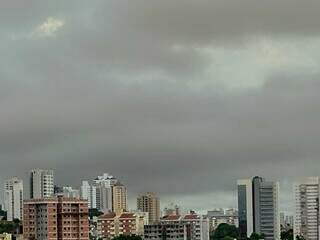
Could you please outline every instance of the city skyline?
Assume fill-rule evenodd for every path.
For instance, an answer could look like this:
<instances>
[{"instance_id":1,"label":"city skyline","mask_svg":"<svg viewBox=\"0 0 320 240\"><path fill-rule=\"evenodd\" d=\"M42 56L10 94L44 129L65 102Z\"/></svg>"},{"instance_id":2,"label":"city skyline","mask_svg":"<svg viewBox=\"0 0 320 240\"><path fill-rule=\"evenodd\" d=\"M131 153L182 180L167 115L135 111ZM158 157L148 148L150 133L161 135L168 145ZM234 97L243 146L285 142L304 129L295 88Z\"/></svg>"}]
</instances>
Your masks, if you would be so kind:
<instances>
[{"instance_id":1,"label":"city skyline","mask_svg":"<svg viewBox=\"0 0 320 240\"><path fill-rule=\"evenodd\" d=\"M94 204L95 208L103 210L104 208L99 203L96 199L99 195L96 189L101 184L111 186L119 185L125 188L127 202L125 204L127 207L123 209L129 211L137 209L137 199L142 196L155 193L150 190L143 192L130 192L130 196L127 192L128 192L126 185L121 183L120 179L108 173L102 173L87 179L83 179L77 184L72 186L67 183L57 183L55 179L56 172L52 169L42 169L36 168L29 171L27 179L30 180L30 173L38 172L47 174L50 173L53 180L54 181L49 184L52 185L52 190L57 187L58 191L50 194L47 196L53 196L57 194L63 194L67 197L74 197L88 200L88 205L91 206L89 193L85 193L85 199L84 197L82 189L84 181L89 186L95 186L94 197ZM238 209L238 194L237 182L242 181L238 179L234 184L234 194L235 196L233 204L211 205L208 207L203 206L200 208L191 208L184 203L184 199L175 198L169 200L162 196L158 196L161 198L161 206L160 210L162 214L165 212L166 208L174 206L179 206L185 213L191 210L204 214L211 210L224 209L224 210L231 209ZM305 177L295 178L295 181L291 182L292 191L292 195L289 200L280 198L281 194L281 187L279 190L279 181L276 179L270 179L277 182L278 193L277 194L278 202L277 211L283 213L291 215L295 214L295 205L296 205L294 197L296 183L311 178L320 178L317 176ZM25 199L30 199L30 181L24 181L22 176L21 181L23 197ZM6 190L6 183L1 191L0 203L5 204L4 194ZM250 181L258 176L249 176L245 181ZM11 179L6 179L9 181L21 178L18 176L12 176ZM288 207L288 201L295 204L292 206ZM112 211L111 207L104 209L108 211ZM103 198L109 199L104 194ZM110 187L110 191L110 195L112 191ZM112 197L109 201L113 201ZM90 192L91 190L84 190ZM109 205L113 203L108 203Z\"/></svg>"},{"instance_id":2,"label":"city skyline","mask_svg":"<svg viewBox=\"0 0 320 240\"><path fill-rule=\"evenodd\" d=\"M280 209L292 212L294 206L292 184L296 178L320 175L320 113L318 104L320 100L320 36L319 21L320 1L282 0L259 1L255 0L184 0L174 4L172 0L151 1L147 0L71 1L4 0L0 9L0 115L0 182L1 186L14 175L28 183L27 173L34 168L55 169L58 186L63 183L79 188L82 181L107 171L119 177L128 190L129 206L135 206L135 196L141 192L154 191L165 203L176 202L188 209L203 210L218 207L236 207L236 180L253 176L261 176L280 182Z\"/></svg>"}]
</instances>

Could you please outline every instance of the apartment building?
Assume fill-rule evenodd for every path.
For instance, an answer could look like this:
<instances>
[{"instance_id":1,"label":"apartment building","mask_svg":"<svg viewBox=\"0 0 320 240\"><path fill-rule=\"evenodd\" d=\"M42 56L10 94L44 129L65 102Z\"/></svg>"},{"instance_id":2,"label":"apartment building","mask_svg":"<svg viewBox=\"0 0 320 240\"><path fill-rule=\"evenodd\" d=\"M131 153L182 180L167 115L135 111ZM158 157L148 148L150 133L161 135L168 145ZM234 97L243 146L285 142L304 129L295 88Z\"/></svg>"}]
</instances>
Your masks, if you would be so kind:
<instances>
[{"instance_id":1,"label":"apartment building","mask_svg":"<svg viewBox=\"0 0 320 240\"><path fill-rule=\"evenodd\" d=\"M100 238L108 240L120 235L126 235L124 236L132 235L136 235L143 236L144 232L144 225L146 224L146 220L143 214L129 212L125 212L118 215L114 213L108 213L103 215L98 218L98 223L97 230L99 239Z\"/></svg>"},{"instance_id":2,"label":"apartment building","mask_svg":"<svg viewBox=\"0 0 320 240\"><path fill-rule=\"evenodd\" d=\"M119 215L127 210L127 191L125 186L119 182L116 182L112 187L112 211Z\"/></svg>"},{"instance_id":3,"label":"apartment building","mask_svg":"<svg viewBox=\"0 0 320 240\"><path fill-rule=\"evenodd\" d=\"M145 230L144 235L145 239L162 239L164 237L176 240L209 240L209 220L208 218L193 212L188 213L190 214L182 215L168 215L161 218L159 223L155 224L152 224L145 226Z\"/></svg>"},{"instance_id":4,"label":"apartment building","mask_svg":"<svg viewBox=\"0 0 320 240\"><path fill-rule=\"evenodd\" d=\"M30 197L31 199L35 199L51 197L54 195L54 174L53 170L33 169L30 174Z\"/></svg>"},{"instance_id":5,"label":"apartment building","mask_svg":"<svg viewBox=\"0 0 320 240\"><path fill-rule=\"evenodd\" d=\"M147 192L147 193L142 194L141 193L137 199L137 209L143 212L148 212L149 216L149 220L150 224L153 224L159 222L160 218L160 201L156 194L151 192Z\"/></svg>"},{"instance_id":6,"label":"apartment building","mask_svg":"<svg viewBox=\"0 0 320 240\"><path fill-rule=\"evenodd\" d=\"M12 222L15 218L16 219L22 220L22 215L23 215L22 211L23 207L23 182L22 180L17 178L18 177L13 177L5 182L4 197L4 208L7 212L7 220Z\"/></svg>"},{"instance_id":7,"label":"apartment building","mask_svg":"<svg viewBox=\"0 0 320 240\"><path fill-rule=\"evenodd\" d=\"M35 199L24 201L24 208L23 229L24 239L58 240L88 240L89 236L88 207L87 201L71 198L66 198L62 196L58 196L58 197Z\"/></svg>"},{"instance_id":8,"label":"apartment building","mask_svg":"<svg viewBox=\"0 0 320 240\"><path fill-rule=\"evenodd\" d=\"M298 235L303 237L307 240L320 240L319 225L319 192L320 194L319 188L319 177L310 177L301 180L301 181L294 184L295 202L294 230L294 236Z\"/></svg>"}]
</instances>

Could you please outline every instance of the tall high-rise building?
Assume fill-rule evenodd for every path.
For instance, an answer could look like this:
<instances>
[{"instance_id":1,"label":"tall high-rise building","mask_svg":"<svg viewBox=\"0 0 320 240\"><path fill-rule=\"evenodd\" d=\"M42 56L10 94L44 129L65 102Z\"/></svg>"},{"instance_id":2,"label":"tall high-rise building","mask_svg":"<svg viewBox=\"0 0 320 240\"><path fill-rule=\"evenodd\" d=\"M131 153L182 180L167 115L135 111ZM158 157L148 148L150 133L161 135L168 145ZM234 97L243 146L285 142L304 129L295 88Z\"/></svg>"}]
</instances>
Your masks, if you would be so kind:
<instances>
[{"instance_id":1,"label":"tall high-rise building","mask_svg":"<svg viewBox=\"0 0 320 240\"><path fill-rule=\"evenodd\" d=\"M307 240L320 240L319 225L319 181L319 177L311 177L304 179L300 182L294 184L295 201L295 205L294 230L294 236L298 235L303 237Z\"/></svg>"},{"instance_id":2,"label":"tall high-rise building","mask_svg":"<svg viewBox=\"0 0 320 240\"><path fill-rule=\"evenodd\" d=\"M91 184L87 181L82 181L82 185L80 191L81 200L82 199L87 200L89 208L97 208L97 203L96 196L97 198L96 190L96 186L95 186Z\"/></svg>"},{"instance_id":3,"label":"tall high-rise building","mask_svg":"<svg viewBox=\"0 0 320 240\"><path fill-rule=\"evenodd\" d=\"M57 197L27 200L24 203L23 234L25 239L68 240L89 240L89 235L88 208L87 201L71 198L66 198L62 196Z\"/></svg>"},{"instance_id":4,"label":"tall high-rise building","mask_svg":"<svg viewBox=\"0 0 320 240\"><path fill-rule=\"evenodd\" d=\"M127 191L125 186L119 182L116 182L112 187L112 207L113 207L112 211L118 215L127 210Z\"/></svg>"},{"instance_id":5,"label":"tall high-rise building","mask_svg":"<svg viewBox=\"0 0 320 240\"><path fill-rule=\"evenodd\" d=\"M12 220L17 219L21 220L22 219L23 199L23 182L22 180L17 178L18 177L13 177L15 178L10 179L5 182L5 190L4 203L5 209L7 212L7 220L10 221L14 221Z\"/></svg>"},{"instance_id":6,"label":"tall high-rise building","mask_svg":"<svg viewBox=\"0 0 320 240\"><path fill-rule=\"evenodd\" d=\"M104 175L99 176L95 179L94 180L94 185L96 188L96 208L104 212L108 212L113 210L113 205L112 188L118 181L116 178L111 175L107 173L102 174Z\"/></svg>"},{"instance_id":7,"label":"tall high-rise building","mask_svg":"<svg viewBox=\"0 0 320 240\"><path fill-rule=\"evenodd\" d=\"M242 238L249 237L253 233L264 235L266 240L275 240L280 239L280 230L279 201L279 183L268 181L260 177L255 177L251 180L238 180L238 198L239 220L239 231Z\"/></svg>"},{"instance_id":8,"label":"tall high-rise building","mask_svg":"<svg viewBox=\"0 0 320 240\"><path fill-rule=\"evenodd\" d=\"M52 170L33 169L31 172L30 177L30 197L31 199L44 198L50 197L54 195L54 174L53 170Z\"/></svg>"},{"instance_id":9,"label":"tall high-rise building","mask_svg":"<svg viewBox=\"0 0 320 240\"><path fill-rule=\"evenodd\" d=\"M98 183L95 187L96 187L96 190L97 208L101 211L106 213L112 211L113 207L112 194L112 187L114 186L108 186L102 183Z\"/></svg>"},{"instance_id":10,"label":"tall high-rise building","mask_svg":"<svg viewBox=\"0 0 320 240\"><path fill-rule=\"evenodd\" d=\"M159 222L160 218L160 201L158 197L157 197L155 193L148 192L143 194L142 195L141 193L137 199L137 209L143 212L148 212L149 216L149 223L152 224Z\"/></svg>"},{"instance_id":11,"label":"tall high-rise building","mask_svg":"<svg viewBox=\"0 0 320 240\"><path fill-rule=\"evenodd\" d=\"M238 199L239 229L240 237L245 238L250 235L254 232L253 227L253 204L252 200L253 200L252 179L244 179L242 180L238 180L237 185L238 183Z\"/></svg>"}]
</instances>

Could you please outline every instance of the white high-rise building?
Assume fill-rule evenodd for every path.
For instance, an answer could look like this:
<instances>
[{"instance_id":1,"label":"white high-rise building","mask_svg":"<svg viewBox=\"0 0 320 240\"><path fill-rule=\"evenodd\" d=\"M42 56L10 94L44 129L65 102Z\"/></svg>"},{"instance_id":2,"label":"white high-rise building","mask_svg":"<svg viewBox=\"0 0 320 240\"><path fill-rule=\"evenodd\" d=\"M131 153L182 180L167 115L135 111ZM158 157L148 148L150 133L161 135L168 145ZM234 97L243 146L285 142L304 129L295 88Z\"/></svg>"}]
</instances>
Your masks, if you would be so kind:
<instances>
[{"instance_id":1,"label":"white high-rise building","mask_svg":"<svg viewBox=\"0 0 320 240\"><path fill-rule=\"evenodd\" d=\"M299 182L294 184L295 202L294 230L294 236L300 235L307 240L320 240L319 225L319 177L310 177L306 178Z\"/></svg>"},{"instance_id":2,"label":"white high-rise building","mask_svg":"<svg viewBox=\"0 0 320 240\"><path fill-rule=\"evenodd\" d=\"M5 182L5 188L4 205L5 209L7 212L7 220L9 221L13 221L13 219L17 219L21 220L23 215L22 208L23 210L23 181L17 178L18 177L13 177L15 178L10 179Z\"/></svg>"},{"instance_id":3,"label":"white high-rise building","mask_svg":"<svg viewBox=\"0 0 320 240\"><path fill-rule=\"evenodd\" d=\"M97 204L96 195L97 197L96 190L96 186L92 185L90 185L89 181L82 181L82 185L80 190L81 198L88 201L88 207L91 208L97 208Z\"/></svg>"},{"instance_id":4,"label":"white high-rise building","mask_svg":"<svg viewBox=\"0 0 320 240\"><path fill-rule=\"evenodd\" d=\"M30 177L30 198L33 199L42 198L46 198L50 197L54 195L54 174L53 170L52 170L33 169L31 172Z\"/></svg>"},{"instance_id":5,"label":"white high-rise building","mask_svg":"<svg viewBox=\"0 0 320 240\"><path fill-rule=\"evenodd\" d=\"M95 186L96 188L97 210L98 209L103 212L108 213L106 212L112 211L112 186L107 186L102 183L100 183Z\"/></svg>"},{"instance_id":6,"label":"white high-rise building","mask_svg":"<svg viewBox=\"0 0 320 240\"><path fill-rule=\"evenodd\" d=\"M94 183L97 184L102 184L106 186L110 187L119 181L113 176L107 173L102 174L104 175L98 176L95 180L94 178Z\"/></svg>"},{"instance_id":7,"label":"white high-rise building","mask_svg":"<svg viewBox=\"0 0 320 240\"><path fill-rule=\"evenodd\" d=\"M113 210L113 192L112 188L118 181L116 178L111 175L105 172L102 176L98 176L95 180L94 178L94 184L96 188L96 208L104 212L108 212Z\"/></svg>"},{"instance_id":8,"label":"white high-rise building","mask_svg":"<svg viewBox=\"0 0 320 240\"><path fill-rule=\"evenodd\" d=\"M63 196L67 197L68 198L80 198L80 193L79 189L75 189L70 186L64 186L62 189Z\"/></svg>"},{"instance_id":9,"label":"white high-rise building","mask_svg":"<svg viewBox=\"0 0 320 240\"><path fill-rule=\"evenodd\" d=\"M279 203L279 183L268 181L260 177L255 177L251 180L242 180L238 181L238 198L239 220L239 231L242 238L249 237L253 232L264 236L264 239L269 240L276 240L280 239L280 226Z\"/></svg>"}]
</instances>

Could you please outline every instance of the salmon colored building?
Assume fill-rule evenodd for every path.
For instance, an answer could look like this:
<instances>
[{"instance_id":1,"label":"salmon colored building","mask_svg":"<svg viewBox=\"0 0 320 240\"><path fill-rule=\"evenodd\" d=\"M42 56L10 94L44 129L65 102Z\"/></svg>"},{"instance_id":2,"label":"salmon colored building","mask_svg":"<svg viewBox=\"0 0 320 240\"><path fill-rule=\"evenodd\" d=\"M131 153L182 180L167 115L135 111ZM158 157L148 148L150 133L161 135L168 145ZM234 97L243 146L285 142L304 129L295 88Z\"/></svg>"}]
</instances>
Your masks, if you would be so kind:
<instances>
[{"instance_id":1,"label":"salmon colored building","mask_svg":"<svg viewBox=\"0 0 320 240\"><path fill-rule=\"evenodd\" d=\"M88 202L86 201L74 198L67 198L60 196L56 197L39 199L33 199L24 201L23 222L23 234L25 240L39 239L44 240L89 240Z\"/></svg>"}]
</instances>

